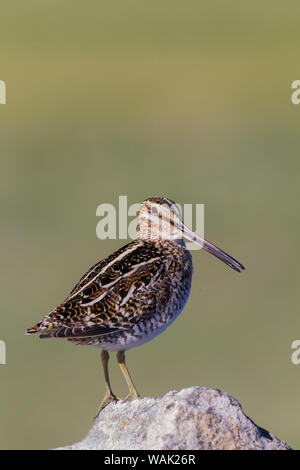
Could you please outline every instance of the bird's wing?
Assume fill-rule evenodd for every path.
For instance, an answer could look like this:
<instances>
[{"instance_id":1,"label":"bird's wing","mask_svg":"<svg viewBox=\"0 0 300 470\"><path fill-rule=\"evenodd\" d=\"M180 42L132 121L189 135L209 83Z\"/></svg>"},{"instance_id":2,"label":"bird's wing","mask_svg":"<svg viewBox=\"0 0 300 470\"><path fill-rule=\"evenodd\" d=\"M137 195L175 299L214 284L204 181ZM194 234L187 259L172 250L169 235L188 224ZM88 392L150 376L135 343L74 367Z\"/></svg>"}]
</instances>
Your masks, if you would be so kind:
<instances>
[{"instance_id":1,"label":"bird's wing","mask_svg":"<svg viewBox=\"0 0 300 470\"><path fill-rule=\"evenodd\" d=\"M28 330L28 333L40 332L42 338L52 336L74 338L105 335L119 330L130 329L130 319L143 313L140 307L139 300L141 295L145 294L150 284L161 275L166 266L162 251L156 248L154 244L141 241L134 241L92 267L81 279L64 302L55 309L33 328ZM148 300L148 308L152 307L153 297Z\"/></svg>"}]
</instances>

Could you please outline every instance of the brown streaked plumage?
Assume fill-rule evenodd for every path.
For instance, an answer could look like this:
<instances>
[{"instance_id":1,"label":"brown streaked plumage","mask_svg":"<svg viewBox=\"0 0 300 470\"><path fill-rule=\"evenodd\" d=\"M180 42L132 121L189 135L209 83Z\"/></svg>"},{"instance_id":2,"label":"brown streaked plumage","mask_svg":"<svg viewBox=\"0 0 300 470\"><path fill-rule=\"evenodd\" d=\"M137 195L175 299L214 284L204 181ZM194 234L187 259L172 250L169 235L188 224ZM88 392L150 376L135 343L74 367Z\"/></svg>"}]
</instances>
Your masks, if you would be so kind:
<instances>
[{"instance_id":1,"label":"brown streaked plumage","mask_svg":"<svg viewBox=\"0 0 300 470\"><path fill-rule=\"evenodd\" d=\"M41 338L65 338L77 344L98 346L103 350L101 355L106 385L106 394L98 412L109 402L117 399L111 390L108 371L108 351L117 351L117 358L130 390L129 398L139 397L125 364L125 351L133 347L138 346L152 339L166 329L182 311L189 295L193 270L191 256L185 245L182 236L199 244L205 249L216 256L237 272L245 268L236 260L194 233L183 224L179 210L173 201L166 198L150 198L144 201L139 212L136 239L92 267L81 279L64 302L43 318L38 324L27 330L28 334L39 333Z\"/></svg>"}]
</instances>

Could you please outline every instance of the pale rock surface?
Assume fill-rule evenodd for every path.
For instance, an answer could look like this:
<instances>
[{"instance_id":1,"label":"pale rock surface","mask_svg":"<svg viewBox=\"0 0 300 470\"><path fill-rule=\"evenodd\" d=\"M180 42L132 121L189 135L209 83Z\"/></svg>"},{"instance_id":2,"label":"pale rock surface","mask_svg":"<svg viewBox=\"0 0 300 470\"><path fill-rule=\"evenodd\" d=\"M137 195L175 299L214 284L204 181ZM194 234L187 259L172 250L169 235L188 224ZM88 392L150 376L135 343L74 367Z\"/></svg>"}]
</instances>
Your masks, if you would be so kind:
<instances>
[{"instance_id":1,"label":"pale rock surface","mask_svg":"<svg viewBox=\"0 0 300 470\"><path fill-rule=\"evenodd\" d=\"M261 428L245 415L239 402L227 393L216 389L195 386L178 392L172 391L160 398L145 398L127 402L122 401L110 404L100 414L87 436L82 441L59 449L66 450L78 450L82 449L93 450L172 450L229 449L286 450L290 447L284 442L267 431Z\"/></svg>"}]
</instances>

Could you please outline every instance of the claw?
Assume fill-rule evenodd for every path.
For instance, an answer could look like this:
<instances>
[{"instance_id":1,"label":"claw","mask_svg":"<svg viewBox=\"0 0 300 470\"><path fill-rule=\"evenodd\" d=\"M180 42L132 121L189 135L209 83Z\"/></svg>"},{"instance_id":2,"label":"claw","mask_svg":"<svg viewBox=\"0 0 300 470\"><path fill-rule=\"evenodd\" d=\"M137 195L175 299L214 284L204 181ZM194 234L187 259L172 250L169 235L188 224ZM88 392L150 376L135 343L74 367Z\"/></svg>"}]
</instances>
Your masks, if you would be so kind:
<instances>
[{"instance_id":1,"label":"claw","mask_svg":"<svg viewBox=\"0 0 300 470\"><path fill-rule=\"evenodd\" d=\"M137 399L142 397L137 393L130 393L122 400L125 401L131 401Z\"/></svg>"},{"instance_id":2,"label":"claw","mask_svg":"<svg viewBox=\"0 0 300 470\"><path fill-rule=\"evenodd\" d=\"M109 404L113 402L119 401L121 399L117 397L112 393L108 393L110 394L105 394L104 398L99 408L95 417L94 416L94 420L98 417L101 411Z\"/></svg>"}]
</instances>

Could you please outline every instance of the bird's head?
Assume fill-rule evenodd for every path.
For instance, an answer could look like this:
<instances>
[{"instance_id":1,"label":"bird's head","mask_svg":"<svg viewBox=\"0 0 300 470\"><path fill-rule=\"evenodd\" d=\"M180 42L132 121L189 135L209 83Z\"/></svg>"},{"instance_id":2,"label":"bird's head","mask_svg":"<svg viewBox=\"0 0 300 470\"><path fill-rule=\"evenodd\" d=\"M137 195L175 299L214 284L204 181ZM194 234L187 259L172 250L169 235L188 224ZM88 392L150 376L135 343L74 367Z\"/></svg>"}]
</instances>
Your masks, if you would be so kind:
<instances>
[{"instance_id":1,"label":"bird's head","mask_svg":"<svg viewBox=\"0 0 300 470\"><path fill-rule=\"evenodd\" d=\"M165 197L150 197L143 202L140 208L138 215L137 238L148 240L179 240L185 238L193 242L212 254L217 257L233 269L239 272L244 269L244 266L232 257L217 247L201 237L190 229L183 223L180 209L173 201Z\"/></svg>"}]
</instances>

